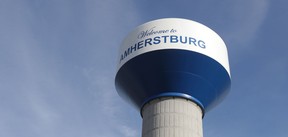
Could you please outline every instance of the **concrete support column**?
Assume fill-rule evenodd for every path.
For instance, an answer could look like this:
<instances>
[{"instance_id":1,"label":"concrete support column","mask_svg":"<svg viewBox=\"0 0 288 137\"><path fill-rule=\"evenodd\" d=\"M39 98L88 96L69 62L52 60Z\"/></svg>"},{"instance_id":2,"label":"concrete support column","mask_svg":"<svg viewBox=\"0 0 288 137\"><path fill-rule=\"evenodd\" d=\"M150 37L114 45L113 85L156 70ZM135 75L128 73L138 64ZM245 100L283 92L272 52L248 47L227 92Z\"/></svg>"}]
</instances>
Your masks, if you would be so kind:
<instances>
[{"instance_id":1,"label":"concrete support column","mask_svg":"<svg viewBox=\"0 0 288 137\"><path fill-rule=\"evenodd\" d=\"M164 98L155 99L151 101L144 106L142 110L143 121L142 126L142 137L203 137L202 120L202 110L198 105L191 101L186 99L173 97L162 97Z\"/></svg>"}]
</instances>

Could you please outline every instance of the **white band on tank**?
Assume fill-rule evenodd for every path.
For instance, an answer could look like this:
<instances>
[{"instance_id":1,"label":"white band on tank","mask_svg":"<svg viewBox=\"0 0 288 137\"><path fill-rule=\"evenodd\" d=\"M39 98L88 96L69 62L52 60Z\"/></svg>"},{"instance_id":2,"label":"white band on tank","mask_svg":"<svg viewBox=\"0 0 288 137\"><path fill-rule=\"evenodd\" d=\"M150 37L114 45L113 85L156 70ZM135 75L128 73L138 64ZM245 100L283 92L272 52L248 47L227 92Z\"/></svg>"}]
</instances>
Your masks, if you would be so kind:
<instances>
[{"instance_id":1,"label":"white band on tank","mask_svg":"<svg viewBox=\"0 0 288 137\"><path fill-rule=\"evenodd\" d=\"M203 54L212 58L221 64L225 68L230 76L230 70L229 66L228 55L226 46L224 42L219 35L209 28L197 22L191 20L175 18L166 18L152 21L139 26L133 31L129 34L123 42L120 48L117 71L121 68L121 66L131 59L141 54L148 52L157 50L170 49L177 49L193 51L199 53Z\"/></svg>"}]
</instances>

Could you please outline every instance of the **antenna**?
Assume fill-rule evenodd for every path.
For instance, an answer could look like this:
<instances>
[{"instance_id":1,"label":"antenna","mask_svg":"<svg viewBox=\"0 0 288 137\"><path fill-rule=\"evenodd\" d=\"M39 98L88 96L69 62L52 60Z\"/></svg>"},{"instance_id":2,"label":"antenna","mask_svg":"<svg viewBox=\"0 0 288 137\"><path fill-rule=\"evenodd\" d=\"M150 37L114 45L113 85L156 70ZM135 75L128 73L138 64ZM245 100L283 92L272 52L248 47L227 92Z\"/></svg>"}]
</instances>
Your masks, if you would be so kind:
<instances>
[{"instance_id":1,"label":"antenna","mask_svg":"<svg viewBox=\"0 0 288 137\"><path fill-rule=\"evenodd\" d=\"M231 80L227 49L225 44L219 35L209 28L197 22L191 20L176 18L165 18L148 22L139 26L126 37L120 48L117 72L115 79L115 83L118 94L137 108L140 112L143 119L142 132L142 137L203 137L202 124L202 119L205 113L222 101L225 96L230 89Z\"/></svg>"}]
</instances>

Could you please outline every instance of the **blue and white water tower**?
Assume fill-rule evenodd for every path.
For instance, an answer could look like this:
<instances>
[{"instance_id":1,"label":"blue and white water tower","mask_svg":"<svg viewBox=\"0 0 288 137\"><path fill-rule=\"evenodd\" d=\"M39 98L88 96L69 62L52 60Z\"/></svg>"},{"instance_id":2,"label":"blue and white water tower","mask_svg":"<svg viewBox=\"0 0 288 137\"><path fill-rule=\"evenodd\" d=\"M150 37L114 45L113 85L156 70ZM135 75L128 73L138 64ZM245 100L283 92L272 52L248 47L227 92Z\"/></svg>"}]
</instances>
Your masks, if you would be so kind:
<instances>
[{"instance_id":1,"label":"blue and white water tower","mask_svg":"<svg viewBox=\"0 0 288 137\"><path fill-rule=\"evenodd\" d=\"M120 48L117 72L115 79L116 88L120 96L132 103L140 110L143 120L142 137L203 137L202 124L202 118L207 111L222 101L225 96L230 89L231 81L227 49L225 44L218 34L209 28L197 22L185 19L173 18L166 18L149 22L139 26L127 36Z\"/></svg>"}]
</instances>

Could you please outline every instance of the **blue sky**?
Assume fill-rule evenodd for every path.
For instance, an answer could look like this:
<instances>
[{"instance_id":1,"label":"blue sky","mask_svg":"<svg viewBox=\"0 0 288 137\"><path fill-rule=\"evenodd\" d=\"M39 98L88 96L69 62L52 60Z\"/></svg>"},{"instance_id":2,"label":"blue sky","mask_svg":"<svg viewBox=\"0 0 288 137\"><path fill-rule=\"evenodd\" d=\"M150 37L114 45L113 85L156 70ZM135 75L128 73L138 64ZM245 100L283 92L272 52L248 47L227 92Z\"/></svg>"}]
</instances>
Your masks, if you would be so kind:
<instances>
[{"instance_id":1,"label":"blue sky","mask_svg":"<svg viewBox=\"0 0 288 137\"><path fill-rule=\"evenodd\" d=\"M245 137L254 136L269 137L273 136L286 137L288 128L287 110L288 60L287 48L288 18L287 1L281 0L226 0L218 1L208 0L204 1L180 0L175 1L157 0L133 1L129 0L0 0L0 137L30 137L34 136L47 137L120 137L141 137L141 118L139 112L119 97L114 86L114 77L116 68L117 52L123 38L135 27L145 22L159 18L176 17L194 20L212 28L224 39L228 48L232 78L232 88L230 93L220 105L206 114L203 124L205 137Z\"/></svg>"}]
</instances>

